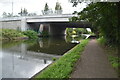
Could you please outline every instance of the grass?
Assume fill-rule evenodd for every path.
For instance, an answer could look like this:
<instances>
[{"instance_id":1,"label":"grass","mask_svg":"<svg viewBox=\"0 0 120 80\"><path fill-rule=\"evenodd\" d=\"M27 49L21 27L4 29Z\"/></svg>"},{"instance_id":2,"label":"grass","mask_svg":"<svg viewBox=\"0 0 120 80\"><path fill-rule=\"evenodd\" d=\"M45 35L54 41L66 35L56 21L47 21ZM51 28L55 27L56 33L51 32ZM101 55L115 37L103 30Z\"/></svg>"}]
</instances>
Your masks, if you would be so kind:
<instances>
[{"instance_id":1,"label":"grass","mask_svg":"<svg viewBox=\"0 0 120 80\"><path fill-rule=\"evenodd\" d=\"M19 39L27 37L27 36L23 34L19 31L11 29L2 29L1 33L2 33L1 37L2 35L2 39L13 40Z\"/></svg>"},{"instance_id":2,"label":"grass","mask_svg":"<svg viewBox=\"0 0 120 80\"><path fill-rule=\"evenodd\" d=\"M1 39L6 40L15 40L28 39L28 38L31 39L37 39L38 38L37 34L38 33L32 30L30 30L24 31L24 32L12 29L0 29L1 34L0 35L0 40L3 40Z\"/></svg>"},{"instance_id":3,"label":"grass","mask_svg":"<svg viewBox=\"0 0 120 80\"><path fill-rule=\"evenodd\" d=\"M29 30L21 32L28 37L30 39L38 39L37 32L36 32L32 30Z\"/></svg>"},{"instance_id":4,"label":"grass","mask_svg":"<svg viewBox=\"0 0 120 80\"><path fill-rule=\"evenodd\" d=\"M113 45L106 45L106 40L103 38L99 38L98 41L102 46L106 52L108 57L109 62L112 64L113 68L115 68L115 69L118 73L119 77L120 75L120 69L119 71L120 65L120 59L118 55L118 50L117 46Z\"/></svg>"},{"instance_id":5,"label":"grass","mask_svg":"<svg viewBox=\"0 0 120 80\"><path fill-rule=\"evenodd\" d=\"M35 76L35 78L69 78L72 71L73 71L73 66L74 68L75 63L80 57L80 55L84 49L84 48L88 42L88 40L82 40L84 41L80 41L82 42L76 46L66 53L60 58L59 59L44 70L42 72Z\"/></svg>"}]
</instances>

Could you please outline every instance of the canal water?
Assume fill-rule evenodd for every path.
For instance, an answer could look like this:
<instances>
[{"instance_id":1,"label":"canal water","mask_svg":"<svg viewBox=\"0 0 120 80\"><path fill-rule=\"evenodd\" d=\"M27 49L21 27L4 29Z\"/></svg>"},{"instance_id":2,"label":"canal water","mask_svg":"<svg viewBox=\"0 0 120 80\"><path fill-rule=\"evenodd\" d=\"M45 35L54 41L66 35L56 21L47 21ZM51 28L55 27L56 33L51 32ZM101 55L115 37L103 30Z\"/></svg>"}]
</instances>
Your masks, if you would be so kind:
<instances>
[{"instance_id":1,"label":"canal water","mask_svg":"<svg viewBox=\"0 0 120 80\"><path fill-rule=\"evenodd\" d=\"M30 78L53 62L53 58L58 58L60 57L66 52L75 46L76 44L69 43L71 42L71 40L64 37L59 37L61 38L40 38L37 40L32 40L16 41L3 41L2 43L2 47L0 51L0 57L2 61L2 78Z\"/></svg>"}]
</instances>

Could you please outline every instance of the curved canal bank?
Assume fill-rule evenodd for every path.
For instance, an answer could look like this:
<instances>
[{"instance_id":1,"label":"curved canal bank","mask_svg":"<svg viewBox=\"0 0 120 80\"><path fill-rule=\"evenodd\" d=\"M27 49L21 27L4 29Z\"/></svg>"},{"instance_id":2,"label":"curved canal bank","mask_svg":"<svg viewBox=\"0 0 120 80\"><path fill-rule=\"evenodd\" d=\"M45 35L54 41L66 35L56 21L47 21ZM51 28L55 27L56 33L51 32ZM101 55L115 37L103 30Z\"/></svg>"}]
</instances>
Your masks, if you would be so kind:
<instances>
[{"instance_id":1,"label":"curved canal bank","mask_svg":"<svg viewBox=\"0 0 120 80\"><path fill-rule=\"evenodd\" d=\"M32 40L16 41L3 41L2 44L2 50L0 51L2 55L2 78L30 78L37 73L53 62L54 62L53 60L58 58L60 57L66 52L75 46L77 44L72 44L69 42L65 42L67 41L63 38L40 38L37 40Z\"/></svg>"},{"instance_id":2,"label":"curved canal bank","mask_svg":"<svg viewBox=\"0 0 120 80\"><path fill-rule=\"evenodd\" d=\"M60 58L44 70L33 77L34 78L69 78L72 71L75 63L80 57L80 55L84 49L89 40L82 40L84 41L80 41L82 42L76 46L66 53Z\"/></svg>"}]
</instances>

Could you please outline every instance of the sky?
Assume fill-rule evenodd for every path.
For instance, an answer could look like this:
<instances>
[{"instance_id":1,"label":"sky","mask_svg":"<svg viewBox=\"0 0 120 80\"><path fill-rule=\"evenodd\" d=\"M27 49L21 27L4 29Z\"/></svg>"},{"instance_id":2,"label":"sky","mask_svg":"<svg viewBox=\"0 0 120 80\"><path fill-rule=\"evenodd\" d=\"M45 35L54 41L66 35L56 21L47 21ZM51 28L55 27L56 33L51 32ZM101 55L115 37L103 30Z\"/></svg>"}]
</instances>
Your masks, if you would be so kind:
<instances>
[{"instance_id":1,"label":"sky","mask_svg":"<svg viewBox=\"0 0 120 80\"><path fill-rule=\"evenodd\" d=\"M86 7L87 4L86 3L78 4L78 6L76 7L72 7L73 4L68 1L70 0L4 0L0 0L0 18L2 16L3 12L12 13L12 1L13 1L13 13L14 15L18 15L18 14L21 10L21 8L26 8L29 13L37 13L38 15L42 15L42 12L40 12L44 9L45 3L48 3L49 8L53 10L54 11L56 3L57 2L59 2L61 5L63 10L63 14L70 14L74 12L75 11L79 11L77 12L82 11L82 9Z\"/></svg>"}]
</instances>

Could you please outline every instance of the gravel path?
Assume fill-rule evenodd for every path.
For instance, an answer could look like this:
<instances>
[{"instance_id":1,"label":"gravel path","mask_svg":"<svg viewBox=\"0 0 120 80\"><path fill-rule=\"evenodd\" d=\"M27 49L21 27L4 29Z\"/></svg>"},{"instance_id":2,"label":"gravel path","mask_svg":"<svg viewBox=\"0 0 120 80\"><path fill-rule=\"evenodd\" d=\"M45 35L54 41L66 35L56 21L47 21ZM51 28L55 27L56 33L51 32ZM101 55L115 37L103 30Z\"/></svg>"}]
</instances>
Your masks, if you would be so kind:
<instances>
[{"instance_id":1,"label":"gravel path","mask_svg":"<svg viewBox=\"0 0 120 80\"><path fill-rule=\"evenodd\" d=\"M95 39L92 39L88 44L85 49L81 56L80 60L77 61L79 62L77 62L73 72L71 75L71 78L118 78L117 75L117 74L113 68L112 67L109 61L108 60L108 59L105 53L104 52L104 51L100 46Z\"/></svg>"}]
</instances>

